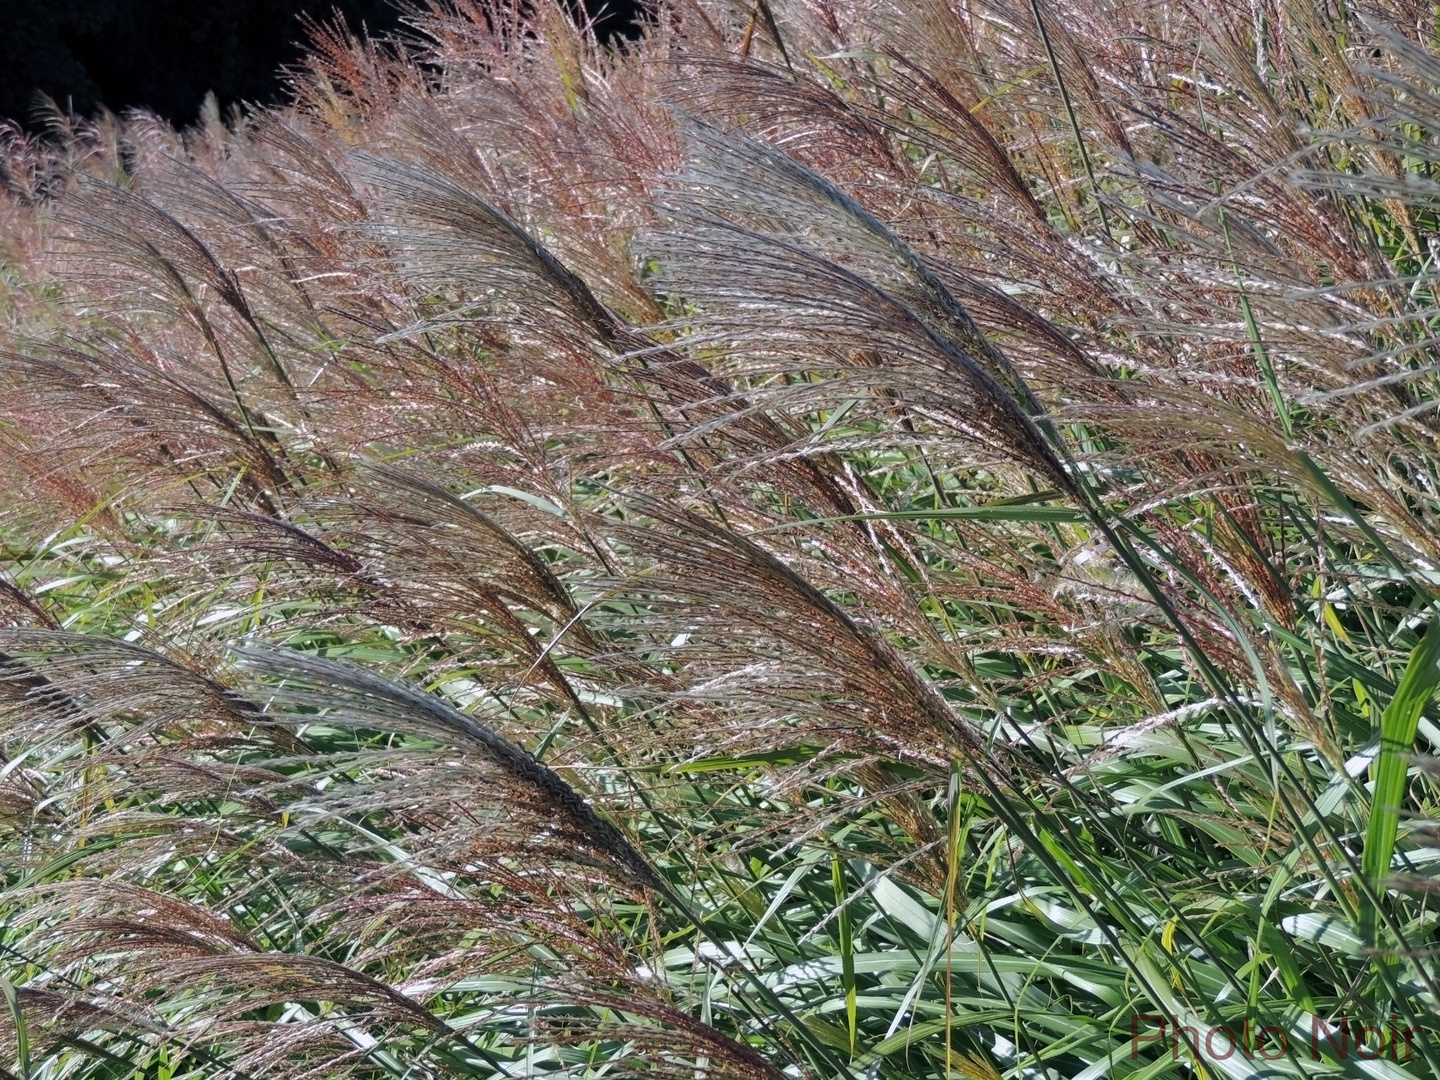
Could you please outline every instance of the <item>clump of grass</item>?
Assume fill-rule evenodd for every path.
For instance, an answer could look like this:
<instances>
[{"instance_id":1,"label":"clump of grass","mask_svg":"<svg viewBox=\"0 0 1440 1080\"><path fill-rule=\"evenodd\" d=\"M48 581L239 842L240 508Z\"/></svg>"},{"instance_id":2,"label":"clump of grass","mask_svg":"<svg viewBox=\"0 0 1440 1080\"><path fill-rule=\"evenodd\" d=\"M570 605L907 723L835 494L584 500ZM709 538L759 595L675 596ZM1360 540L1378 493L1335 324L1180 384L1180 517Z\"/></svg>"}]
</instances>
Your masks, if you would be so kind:
<instances>
[{"instance_id":1,"label":"clump of grass","mask_svg":"<svg viewBox=\"0 0 1440 1080\"><path fill-rule=\"evenodd\" d=\"M0 1076L619 1076L1011 1079L1362 1075L1387 1080L1440 1075L1434 933L1440 482L1436 411L1437 25L1421 7L855 0L665 4L639 42L605 48L559 4L466 3L410 15L410 38L387 45L322 30L289 107L177 133L148 117L57 118L53 137L5 136L0 207L0 540Z\"/></svg>"}]
</instances>

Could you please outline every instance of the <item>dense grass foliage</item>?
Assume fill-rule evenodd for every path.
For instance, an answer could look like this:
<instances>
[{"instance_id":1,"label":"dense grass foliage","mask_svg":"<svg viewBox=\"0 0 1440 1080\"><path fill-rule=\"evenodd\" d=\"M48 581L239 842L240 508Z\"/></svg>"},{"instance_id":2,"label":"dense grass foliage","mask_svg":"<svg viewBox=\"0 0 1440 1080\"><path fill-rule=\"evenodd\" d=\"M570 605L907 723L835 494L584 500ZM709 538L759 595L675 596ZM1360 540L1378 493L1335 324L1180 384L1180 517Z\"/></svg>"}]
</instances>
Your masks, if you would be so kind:
<instances>
[{"instance_id":1,"label":"dense grass foliage","mask_svg":"<svg viewBox=\"0 0 1440 1080\"><path fill-rule=\"evenodd\" d=\"M177 133L144 117L67 125L63 142L8 137L0 218L0 542L0 1075L11 1077L812 1077L834 1080L1327 1076L1440 1078L1440 976L1433 905L1440 734L1440 444L1435 353L1440 307L1440 36L1429 6L1187 0L682 0L631 47L603 48L558 5L461 2L412 16L425 48L404 54L337 36L320 39L292 107Z\"/></svg>"}]
</instances>

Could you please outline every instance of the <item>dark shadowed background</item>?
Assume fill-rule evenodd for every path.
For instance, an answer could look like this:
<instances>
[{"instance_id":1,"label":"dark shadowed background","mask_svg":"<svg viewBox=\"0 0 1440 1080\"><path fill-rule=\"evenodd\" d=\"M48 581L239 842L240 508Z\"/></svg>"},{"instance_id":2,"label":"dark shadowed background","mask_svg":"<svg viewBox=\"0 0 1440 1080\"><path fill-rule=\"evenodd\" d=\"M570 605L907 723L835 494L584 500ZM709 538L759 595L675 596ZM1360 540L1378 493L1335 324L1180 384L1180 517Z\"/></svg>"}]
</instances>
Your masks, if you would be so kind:
<instances>
[{"instance_id":1,"label":"dark shadowed background","mask_svg":"<svg viewBox=\"0 0 1440 1080\"><path fill-rule=\"evenodd\" d=\"M41 93L76 113L90 114L101 104L117 112L134 106L150 109L181 125L193 121L207 92L215 92L223 112L236 102L272 103L284 95L281 67L298 59L306 39L303 17L328 21L338 12L354 28L380 34L400 28L400 12L390 0L155 0L0 0L0 115L33 126ZM603 37L633 33L636 4L592 1L586 6L599 13L596 27Z\"/></svg>"}]
</instances>

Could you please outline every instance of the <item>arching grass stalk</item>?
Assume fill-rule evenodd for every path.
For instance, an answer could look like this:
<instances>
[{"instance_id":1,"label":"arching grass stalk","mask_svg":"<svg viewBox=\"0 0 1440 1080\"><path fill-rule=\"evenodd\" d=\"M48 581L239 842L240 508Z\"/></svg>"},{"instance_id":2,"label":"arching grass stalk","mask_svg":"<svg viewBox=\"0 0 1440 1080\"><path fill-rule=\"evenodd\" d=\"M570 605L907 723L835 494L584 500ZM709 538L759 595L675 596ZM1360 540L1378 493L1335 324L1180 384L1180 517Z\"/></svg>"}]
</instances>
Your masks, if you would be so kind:
<instances>
[{"instance_id":1,"label":"arching grass stalk","mask_svg":"<svg viewBox=\"0 0 1440 1080\"><path fill-rule=\"evenodd\" d=\"M839 1080L855 1080L844 1064L819 1040L749 963L733 955L726 942L716 936L680 893L654 869L648 858L612 823L600 815L557 773L492 728L436 696L377 675L353 664L300 653L247 648L236 651L243 666L282 681L278 692L281 702L334 711L331 720L363 727L420 732L478 750L495 763L511 783L518 785L525 797L541 799L629 878L655 893L728 960L735 960L744 978L767 1006L789 1025L814 1058ZM772 1017L756 1011L755 1018L765 1027L774 1022Z\"/></svg>"},{"instance_id":2,"label":"arching grass stalk","mask_svg":"<svg viewBox=\"0 0 1440 1080\"><path fill-rule=\"evenodd\" d=\"M1096 202L1103 230L1113 241L1113 234L1103 198L1083 135L1055 53L1040 5L1040 0L1028 0L1031 12L1045 52L1052 76L1055 80L1091 192Z\"/></svg>"}]
</instances>

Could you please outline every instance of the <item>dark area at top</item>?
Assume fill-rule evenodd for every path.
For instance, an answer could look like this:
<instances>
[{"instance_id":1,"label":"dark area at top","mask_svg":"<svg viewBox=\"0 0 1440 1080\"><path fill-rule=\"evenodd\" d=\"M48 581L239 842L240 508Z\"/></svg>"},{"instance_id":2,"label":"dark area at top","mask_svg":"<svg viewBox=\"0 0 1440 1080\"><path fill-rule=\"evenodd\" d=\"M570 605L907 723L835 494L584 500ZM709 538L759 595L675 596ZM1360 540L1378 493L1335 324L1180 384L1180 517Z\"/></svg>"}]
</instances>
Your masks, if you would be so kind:
<instances>
[{"instance_id":1,"label":"dark area at top","mask_svg":"<svg viewBox=\"0 0 1440 1080\"><path fill-rule=\"evenodd\" d=\"M284 98L282 66L299 60L307 37L301 17L330 22L338 12L349 26L377 36L399 28L400 11L388 0L71 0L0 0L0 115L33 126L40 94L47 95L63 108L85 116L103 105L116 112L140 106L183 126L195 120L206 93L215 92L223 113L237 102L272 104ZM591 0L584 5L597 15L597 30L604 39L634 35L640 3Z\"/></svg>"}]
</instances>

